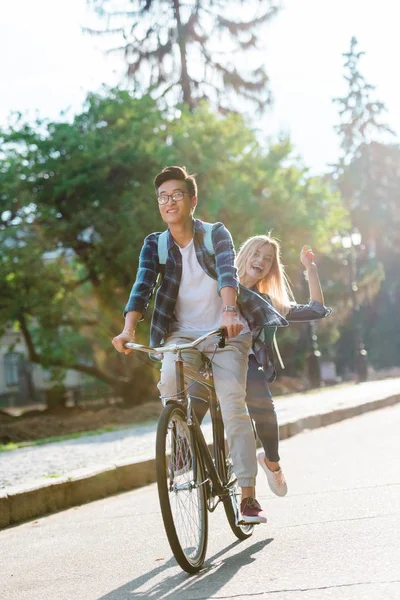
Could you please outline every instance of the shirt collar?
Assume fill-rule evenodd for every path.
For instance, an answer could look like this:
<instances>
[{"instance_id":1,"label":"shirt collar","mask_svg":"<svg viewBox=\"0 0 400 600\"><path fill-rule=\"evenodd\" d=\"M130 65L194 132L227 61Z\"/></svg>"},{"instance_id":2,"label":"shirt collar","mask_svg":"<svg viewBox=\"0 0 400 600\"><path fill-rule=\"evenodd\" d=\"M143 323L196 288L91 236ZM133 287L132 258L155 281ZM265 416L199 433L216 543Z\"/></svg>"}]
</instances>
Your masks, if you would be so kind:
<instances>
[{"instance_id":1,"label":"shirt collar","mask_svg":"<svg viewBox=\"0 0 400 600\"><path fill-rule=\"evenodd\" d=\"M193 219L193 224L194 234L196 234L200 232L204 233L204 229L202 223L199 219ZM168 242L167 246L169 251L175 244L174 240L168 227Z\"/></svg>"}]
</instances>

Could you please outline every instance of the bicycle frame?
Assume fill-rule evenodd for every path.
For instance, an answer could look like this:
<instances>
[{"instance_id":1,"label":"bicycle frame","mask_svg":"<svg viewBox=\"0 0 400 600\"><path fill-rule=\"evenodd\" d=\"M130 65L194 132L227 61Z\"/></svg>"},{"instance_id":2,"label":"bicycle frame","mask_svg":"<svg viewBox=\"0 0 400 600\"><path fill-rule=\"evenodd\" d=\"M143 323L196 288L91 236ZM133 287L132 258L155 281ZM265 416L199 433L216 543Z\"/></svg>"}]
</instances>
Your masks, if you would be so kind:
<instances>
[{"instance_id":1,"label":"bicycle frame","mask_svg":"<svg viewBox=\"0 0 400 600\"><path fill-rule=\"evenodd\" d=\"M177 394L176 399L167 399L165 404L175 403L179 405L184 406L187 412L187 422L192 431L194 437L194 441L197 445L205 464L212 484L213 494L221 497L229 494L225 462L225 441L223 431L223 425L218 401L216 397L213 380L212 373L210 373L210 380L201 375L201 374L184 367L181 351L179 349L175 363L176 372ZM191 405L190 394L186 395L184 380L185 376L189 379L198 383L208 390L209 394L209 400L213 434L213 445L215 464L213 460L196 415ZM196 473L194 473L194 479L196 482Z\"/></svg>"},{"instance_id":2,"label":"bicycle frame","mask_svg":"<svg viewBox=\"0 0 400 600\"><path fill-rule=\"evenodd\" d=\"M171 350L176 353L175 372L177 388L177 393L174 397L165 399L166 404L174 403L186 409L187 413L187 423L191 430L204 461L212 484L213 494L222 497L230 494L229 484L235 482L227 482L227 476L225 458L225 447L224 430L218 401L215 394L212 372L209 380L199 373L184 366L181 352L194 348L193 343L184 343ZM191 406L190 395L185 392L185 377L203 386L210 394L210 411L212 420L213 438L213 445L215 465L195 413ZM153 348L135 343L126 343L126 347L151 354L161 354L166 351L164 347ZM202 336L196 340L196 345L214 335L219 335L221 347L225 346L225 333L221 328Z\"/></svg>"}]
</instances>

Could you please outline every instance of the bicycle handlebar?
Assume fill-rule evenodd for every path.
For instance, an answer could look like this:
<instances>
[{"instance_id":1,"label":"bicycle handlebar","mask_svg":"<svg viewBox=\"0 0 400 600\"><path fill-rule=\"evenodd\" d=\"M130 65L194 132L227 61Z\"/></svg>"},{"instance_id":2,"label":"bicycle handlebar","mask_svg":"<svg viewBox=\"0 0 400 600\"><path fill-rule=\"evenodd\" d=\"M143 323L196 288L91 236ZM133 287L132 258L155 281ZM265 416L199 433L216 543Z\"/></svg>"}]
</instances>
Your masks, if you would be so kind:
<instances>
[{"instance_id":1,"label":"bicycle handlebar","mask_svg":"<svg viewBox=\"0 0 400 600\"><path fill-rule=\"evenodd\" d=\"M151 347L131 342L124 343L124 347L128 349L136 350L148 353L149 354L160 354L168 352L176 353L183 350L193 349L203 341L213 336L217 336L219 339L218 347L221 348L225 347L226 333L225 328L220 328L202 336L192 342L176 345L156 347Z\"/></svg>"}]
</instances>

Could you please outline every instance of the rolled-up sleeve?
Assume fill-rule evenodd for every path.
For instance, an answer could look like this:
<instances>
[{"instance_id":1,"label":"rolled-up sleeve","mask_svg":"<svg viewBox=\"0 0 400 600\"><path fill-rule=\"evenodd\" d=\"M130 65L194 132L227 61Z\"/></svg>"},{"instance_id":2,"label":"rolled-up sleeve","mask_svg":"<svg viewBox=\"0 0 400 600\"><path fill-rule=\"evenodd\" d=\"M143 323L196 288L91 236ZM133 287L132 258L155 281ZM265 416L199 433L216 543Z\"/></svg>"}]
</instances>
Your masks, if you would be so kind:
<instances>
[{"instance_id":1,"label":"rolled-up sleeve","mask_svg":"<svg viewBox=\"0 0 400 600\"><path fill-rule=\"evenodd\" d=\"M159 271L157 256L157 236L153 233L144 240L144 244L140 253L139 264L135 282L133 285L128 301L123 312L124 316L131 311L141 312L143 317L147 309L155 287Z\"/></svg>"},{"instance_id":2,"label":"rolled-up sleeve","mask_svg":"<svg viewBox=\"0 0 400 600\"><path fill-rule=\"evenodd\" d=\"M294 322L309 321L321 319L328 316L332 313L332 309L323 305L315 300L311 300L308 304L303 305L297 304L292 305L289 311L286 316L287 322Z\"/></svg>"},{"instance_id":3,"label":"rolled-up sleeve","mask_svg":"<svg viewBox=\"0 0 400 600\"><path fill-rule=\"evenodd\" d=\"M231 287L237 290L239 289L239 280L237 270L235 266L235 252L231 234L222 223L217 223L212 230L212 238L215 254L217 278L218 278L218 294L223 287Z\"/></svg>"}]
</instances>

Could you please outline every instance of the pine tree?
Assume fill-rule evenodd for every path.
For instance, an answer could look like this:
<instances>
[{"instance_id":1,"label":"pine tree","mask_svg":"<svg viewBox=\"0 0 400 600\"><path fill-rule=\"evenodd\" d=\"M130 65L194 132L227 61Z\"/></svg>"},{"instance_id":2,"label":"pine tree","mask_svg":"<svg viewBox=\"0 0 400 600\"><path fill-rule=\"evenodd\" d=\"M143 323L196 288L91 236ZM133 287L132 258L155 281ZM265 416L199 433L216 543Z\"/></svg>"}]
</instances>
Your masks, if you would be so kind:
<instances>
[{"instance_id":1,"label":"pine tree","mask_svg":"<svg viewBox=\"0 0 400 600\"><path fill-rule=\"evenodd\" d=\"M181 0L128 0L124 11L119 0L86 0L105 24L101 29L86 28L85 31L92 34L122 37L123 43L108 51L123 53L127 66L126 74L138 94L150 92L154 98L164 99L167 104L184 103L192 110L200 100L207 99L222 113L238 106L238 99L256 107L261 112L272 102L268 77L260 55L257 51L263 28L279 10L278 5L274 0L195 0L185 2Z\"/></svg>"},{"instance_id":2,"label":"pine tree","mask_svg":"<svg viewBox=\"0 0 400 600\"><path fill-rule=\"evenodd\" d=\"M340 104L339 115L342 122L334 128L341 138L342 160L342 166L346 164L356 156L361 145L369 142L375 136L385 132L393 134L392 129L385 123L380 122L380 117L387 109L382 102L371 97L376 87L368 83L359 70L359 62L365 52L356 50L358 43L356 38L352 36L349 52L342 54L345 58L344 66L347 72L344 77L348 84L348 91L346 96L332 99L334 103Z\"/></svg>"},{"instance_id":3,"label":"pine tree","mask_svg":"<svg viewBox=\"0 0 400 600\"><path fill-rule=\"evenodd\" d=\"M339 113L341 121L335 128L341 138L342 155L334 168L334 178L344 201L350 212L353 226L357 227L363 234L364 241L371 253L381 246L387 236L382 235L387 225L391 229L389 220L394 216L388 218L392 204L393 186L397 187L396 169L399 163L398 152L395 147L383 142L385 134L394 134L391 128L381 120L386 110L385 104L374 97L375 86L369 84L359 70L360 60L365 53L357 50L358 41L354 36L351 40L349 52L343 54L345 61L344 65L346 72L344 77L348 84L347 96L333 99L340 106Z\"/></svg>"}]
</instances>

